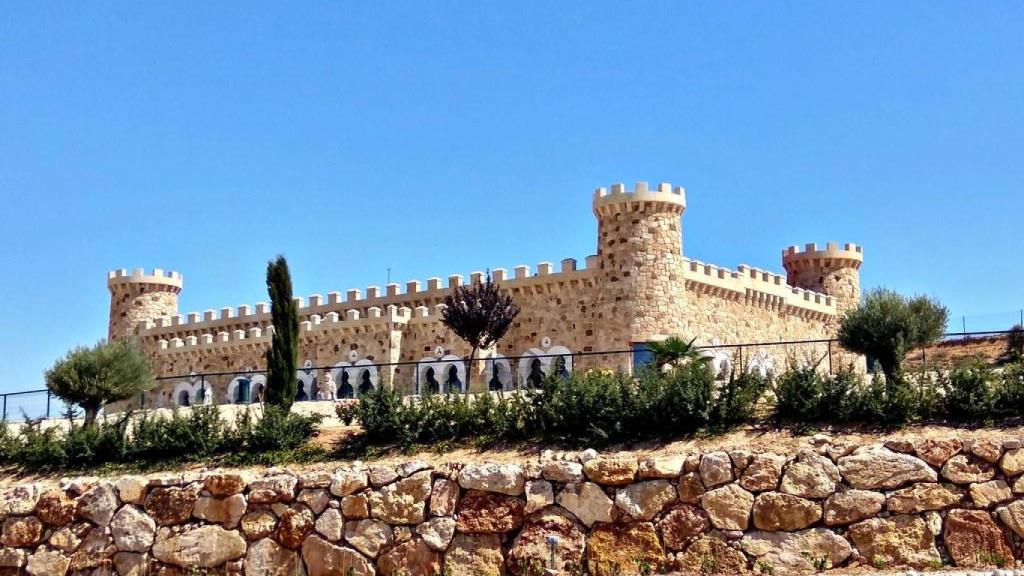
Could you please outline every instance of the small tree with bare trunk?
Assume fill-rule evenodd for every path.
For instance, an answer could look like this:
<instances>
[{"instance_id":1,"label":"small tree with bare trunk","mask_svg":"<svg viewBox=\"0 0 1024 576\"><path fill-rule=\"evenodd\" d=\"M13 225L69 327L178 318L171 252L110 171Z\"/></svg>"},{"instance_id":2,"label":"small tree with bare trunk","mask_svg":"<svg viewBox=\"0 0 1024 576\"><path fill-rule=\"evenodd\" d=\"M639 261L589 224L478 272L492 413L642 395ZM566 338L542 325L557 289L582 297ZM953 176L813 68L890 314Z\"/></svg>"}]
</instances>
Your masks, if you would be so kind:
<instances>
[{"instance_id":1,"label":"small tree with bare trunk","mask_svg":"<svg viewBox=\"0 0 1024 576\"><path fill-rule=\"evenodd\" d=\"M85 425L93 425L100 409L106 404L129 398L151 388L154 384L153 374L148 360L135 340L122 340L114 342L102 341L92 347L77 347L55 363L44 375L47 388L55 395L68 403L80 406L84 410Z\"/></svg>"},{"instance_id":2,"label":"small tree with bare trunk","mask_svg":"<svg viewBox=\"0 0 1024 576\"><path fill-rule=\"evenodd\" d=\"M467 365L467 373L465 391L469 393L473 364L476 354L479 350L490 348L504 336L521 310L511 297L503 292L497 284L493 283L489 273L485 282L477 282L467 286L456 286L445 299L442 320L444 324L472 348Z\"/></svg>"}]
</instances>

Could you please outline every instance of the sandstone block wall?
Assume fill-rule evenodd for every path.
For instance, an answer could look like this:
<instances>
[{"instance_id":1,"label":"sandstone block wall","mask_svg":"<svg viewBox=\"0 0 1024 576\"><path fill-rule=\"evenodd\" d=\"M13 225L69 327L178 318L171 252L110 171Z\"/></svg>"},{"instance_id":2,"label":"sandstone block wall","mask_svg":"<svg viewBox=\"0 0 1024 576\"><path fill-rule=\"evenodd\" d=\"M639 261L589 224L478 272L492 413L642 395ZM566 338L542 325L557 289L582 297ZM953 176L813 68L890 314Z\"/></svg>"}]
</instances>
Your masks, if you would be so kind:
<instances>
[{"instance_id":1,"label":"sandstone block wall","mask_svg":"<svg viewBox=\"0 0 1024 576\"><path fill-rule=\"evenodd\" d=\"M794 454L753 453L741 450L639 458L549 452L527 463L453 463L433 467L419 460L395 466L353 463L322 470L213 471L63 480L58 487L29 482L0 490L0 573L33 575L114 574L120 575L221 573L253 575L375 575L532 576L550 568L554 573L611 576L674 570L689 574L807 574L834 567L875 569L1000 566L1011 567L1021 559L1024 530L1024 453L1019 439L962 441L948 437L867 445L846 444L818 436Z\"/></svg>"}]
</instances>

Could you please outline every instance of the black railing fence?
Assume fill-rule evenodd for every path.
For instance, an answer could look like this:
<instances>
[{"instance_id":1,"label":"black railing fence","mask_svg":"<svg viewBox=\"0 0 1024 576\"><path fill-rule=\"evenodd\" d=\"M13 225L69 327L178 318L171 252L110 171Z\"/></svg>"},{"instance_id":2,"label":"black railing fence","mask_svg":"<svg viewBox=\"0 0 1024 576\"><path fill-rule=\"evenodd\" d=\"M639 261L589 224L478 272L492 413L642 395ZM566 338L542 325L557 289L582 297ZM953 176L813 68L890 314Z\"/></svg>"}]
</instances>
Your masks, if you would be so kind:
<instances>
[{"instance_id":1,"label":"black railing fence","mask_svg":"<svg viewBox=\"0 0 1024 576\"><path fill-rule=\"evenodd\" d=\"M471 392L490 390L514 390L529 387L554 370L569 372L603 369L631 371L634 367L651 360L651 353L643 345L629 349L602 351L570 351L566 349L551 349L544 353L509 357L498 355L469 362L457 356L447 356L434 360L383 362L367 360L323 366L309 365L299 370L298 402L350 398L377 386L390 386L406 395L464 392L468 378ZM783 371L792 361L814 364L831 373L849 363L862 361L842 349L835 340L821 339L700 346L699 351L719 377L724 379L734 370L756 370L766 374ZM244 404L261 402L265 375L263 369L182 374L158 377L156 388L122 404L118 408L166 408L204 404ZM946 370L962 359L977 357L994 364L1004 361L1013 354L1007 349L1010 331L951 332L938 344L910 352L905 363L907 369ZM59 418L67 415L68 406L45 389L0 394L0 413L5 421L43 418ZM873 369L869 358L866 368Z\"/></svg>"}]
</instances>

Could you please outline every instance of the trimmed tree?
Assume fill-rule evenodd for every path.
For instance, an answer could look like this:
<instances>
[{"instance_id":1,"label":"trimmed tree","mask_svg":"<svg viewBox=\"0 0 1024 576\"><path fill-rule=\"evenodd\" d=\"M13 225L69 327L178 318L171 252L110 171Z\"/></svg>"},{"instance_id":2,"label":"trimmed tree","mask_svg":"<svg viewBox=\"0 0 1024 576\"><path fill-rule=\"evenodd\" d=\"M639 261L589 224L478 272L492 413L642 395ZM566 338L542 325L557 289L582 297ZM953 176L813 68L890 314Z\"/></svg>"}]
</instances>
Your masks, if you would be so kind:
<instances>
[{"instance_id":1,"label":"trimmed tree","mask_svg":"<svg viewBox=\"0 0 1024 576\"><path fill-rule=\"evenodd\" d=\"M925 296L906 297L888 289L876 289L866 295L859 307L850 310L843 316L838 335L839 343L850 351L872 357L877 361L885 377L887 393L892 396L900 376L902 362L909 351L938 341L945 332L949 313L947 308L935 300Z\"/></svg>"},{"instance_id":2,"label":"trimmed tree","mask_svg":"<svg viewBox=\"0 0 1024 576\"><path fill-rule=\"evenodd\" d=\"M503 292L497 284L493 283L489 273L485 282L477 282L467 286L456 286L445 299L442 320L444 324L472 348L467 365L465 392L469 393L473 363L478 350L490 348L504 336L521 310L511 297Z\"/></svg>"},{"instance_id":3,"label":"trimmed tree","mask_svg":"<svg viewBox=\"0 0 1024 576\"><path fill-rule=\"evenodd\" d=\"M149 362L135 341L126 339L114 342L101 341L92 347L76 347L44 373L47 388L55 395L66 402L80 406L83 410L86 425L93 425L100 409L106 404L130 398L152 387L154 383L152 370Z\"/></svg>"},{"instance_id":4,"label":"trimmed tree","mask_svg":"<svg viewBox=\"0 0 1024 576\"><path fill-rule=\"evenodd\" d=\"M274 328L271 346L266 352L267 368L267 380L265 390L265 402L270 405L279 407L287 412L293 404L297 391L297 378L299 343L299 323L297 306L293 298L291 278L287 263L283 256L278 256L276 260L268 262L266 282L271 303L272 324Z\"/></svg>"}]
</instances>

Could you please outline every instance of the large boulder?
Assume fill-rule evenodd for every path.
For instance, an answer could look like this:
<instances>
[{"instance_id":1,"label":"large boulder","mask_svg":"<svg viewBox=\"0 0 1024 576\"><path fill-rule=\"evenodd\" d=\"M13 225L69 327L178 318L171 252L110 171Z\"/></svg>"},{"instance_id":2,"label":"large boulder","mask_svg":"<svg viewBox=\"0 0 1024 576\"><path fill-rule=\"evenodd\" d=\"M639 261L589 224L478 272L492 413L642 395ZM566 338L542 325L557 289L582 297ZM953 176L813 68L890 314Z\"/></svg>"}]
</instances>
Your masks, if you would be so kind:
<instances>
[{"instance_id":1,"label":"large boulder","mask_svg":"<svg viewBox=\"0 0 1024 576\"><path fill-rule=\"evenodd\" d=\"M464 489L488 492L496 492L508 495L515 496L523 494L524 489L525 477L522 467L514 464L483 463L485 464L469 464L463 467L458 476L459 485Z\"/></svg>"},{"instance_id":2,"label":"large boulder","mask_svg":"<svg viewBox=\"0 0 1024 576\"><path fill-rule=\"evenodd\" d=\"M398 545L381 555L377 562L377 568L382 576L400 575L413 576L435 576L441 573L442 556L428 545L421 539L412 539Z\"/></svg>"},{"instance_id":3,"label":"large boulder","mask_svg":"<svg viewBox=\"0 0 1024 576\"><path fill-rule=\"evenodd\" d=\"M600 524L592 529L587 539L587 566L590 576L617 576L616 565L623 573L630 574L642 572L645 564L656 570L664 561L664 553L653 524L646 522L633 522L625 524Z\"/></svg>"},{"instance_id":4,"label":"large boulder","mask_svg":"<svg viewBox=\"0 0 1024 576\"><path fill-rule=\"evenodd\" d=\"M718 536L706 535L701 537L690 545L685 552L677 556L673 568L685 575L718 576L735 576L749 573L746 558L742 552L731 547Z\"/></svg>"},{"instance_id":5,"label":"large boulder","mask_svg":"<svg viewBox=\"0 0 1024 576\"><path fill-rule=\"evenodd\" d=\"M526 500L525 513L529 514L542 509L554 503L554 489L550 481L543 480L526 481L525 488Z\"/></svg>"},{"instance_id":6,"label":"large boulder","mask_svg":"<svg viewBox=\"0 0 1024 576\"><path fill-rule=\"evenodd\" d=\"M840 481L840 473L836 466L831 460L812 451L804 449L800 451L796 460L790 464L782 478L779 488L780 492L803 498L818 499L826 498L835 492Z\"/></svg>"},{"instance_id":7,"label":"large boulder","mask_svg":"<svg viewBox=\"0 0 1024 576\"><path fill-rule=\"evenodd\" d=\"M222 524L227 528L232 528L236 527L247 508L247 502L245 496L241 494L235 494L227 497L199 496L193 508L193 516L206 522Z\"/></svg>"},{"instance_id":8,"label":"large boulder","mask_svg":"<svg viewBox=\"0 0 1024 576\"><path fill-rule=\"evenodd\" d=\"M119 504L118 498L113 484L106 482L100 482L82 495L78 500L77 512L79 516L88 520L99 526L104 527L108 525Z\"/></svg>"},{"instance_id":9,"label":"large boulder","mask_svg":"<svg viewBox=\"0 0 1024 576\"><path fill-rule=\"evenodd\" d=\"M500 533L509 532L517 529L523 524L525 502L520 498L499 493L474 490L468 490L459 501L457 512L457 531L461 533Z\"/></svg>"},{"instance_id":10,"label":"large boulder","mask_svg":"<svg viewBox=\"0 0 1024 576\"><path fill-rule=\"evenodd\" d=\"M208 475L204 481L204 487L211 495L219 497L226 497L242 493L245 489L247 485L246 477L239 473L227 472L219 472Z\"/></svg>"},{"instance_id":11,"label":"large boulder","mask_svg":"<svg viewBox=\"0 0 1024 576\"><path fill-rule=\"evenodd\" d=\"M25 572L31 576L64 576L68 571L70 564L69 558L60 552L52 549L41 547L34 553L28 557L25 568Z\"/></svg>"},{"instance_id":12,"label":"large boulder","mask_svg":"<svg viewBox=\"0 0 1024 576\"><path fill-rule=\"evenodd\" d=\"M259 478L248 483L249 492L248 501L255 504L272 504L282 502L290 502L294 501L296 485L298 481L296 477L289 474L278 474Z\"/></svg>"},{"instance_id":13,"label":"large boulder","mask_svg":"<svg viewBox=\"0 0 1024 576\"><path fill-rule=\"evenodd\" d=\"M34 510L42 494L41 485L37 483L32 483L28 484L22 484L0 490L0 517L4 517L8 515L24 515L31 514Z\"/></svg>"},{"instance_id":14,"label":"large boulder","mask_svg":"<svg viewBox=\"0 0 1024 576\"><path fill-rule=\"evenodd\" d=\"M36 514L42 522L50 526L61 527L71 523L74 519L77 508L77 504L73 499L69 498L63 490L57 489L52 489L43 494L40 498L36 510Z\"/></svg>"},{"instance_id":15,"label":"large boulder","mask_svg":"<svg viewBox=\"0 0 1024 576\"><path fill-rule=\"evenodd\" d=\"M517 576L532 576L531 564L540 558L545 568L549 568L550 548L548 542L549 537L556 537L558 541L555 549L554 570L563 574L569 574L574 566L581 566L586 540L586 529L570 514L557 506L551 506L529 517L522 529L514 540L508 554L507 565L510 572Z\"/></svg>"},{"instance_id":16,"label":"large boulder","mask_svg":"<svg viewBox=\"0 0 1024 576\"><path fill-rule=\"evenodd\" d=\"M887 518L874 518L849 526L848 535L861 556L868 564L891 569L903 566L923 568L942 562L935 544L935 536L923 519L916 516L900 515Z\"/></svg>"},{"instance_id":17,"label":"large boulder","mask_svg":"<svg viewBox=\"0 0 1024 576\"><path fill-rule=\"evenodd\" d=\"M338 469L334 474L329 489L334 496L343 497L353 494L367 487L369 483L367 471L361 467L349 467Z\"/></svg>"},{"instance_id":18,"label":"large boulder","mask_svg":"<svg viewBox=\"0 0 1024 576\"><path fill-rule=\"evenodd\" d=\"M298 552L281 546L272 539L265 538L250 544L243 563L245 576L293 576L298 573L301 568L301 560Z\"/></svg>"},{"instance_id":19,"label":"large boulder","mask_svg":"<svg viewBox=\"0 0 1024 576\"><path fill-rule=\"evenodd\" d=\"M709 517L713 525L720 530L744 530L748 528L750 514L754 503L754 496L734 483L706 492L701 498L701 505Z\"/></svg>"},{"instance_id":20,"label":"large boulder","mask_svg":"<svg viewBox=\"0 0 1024 576\"><path fill-rule=\"evenodd\" d=\"M686 549L689 543L710 530L711 524L706 513L698 507L690 504L681 503L676 505L667 512L657 524L658 529L665 545L669 550L680 551Z\"/></svg>"},{"instance_id":21,"label":"large boulder","mask_svg":"<svg viewBox=\"0 0 1024 576\"><path fill-rule=\"evenodd\" d=\"M318 517L314 524L315 531L319 533L328 541L335 542L341 539L344 533L344 521L342 513L338 509L330 508Z\"/></svg>"},{"instance_id":22,"label":"large boulder","mask_svg":"<svg viewBox=\"0 0 1024 576\"><path fill-rule=\"evenodd\" d=\"M677 494L675 487L665 480L660 479L635 483L617 490L615 501L616 506L634 519L645 520L650 520L660 513L665 506L676 500Z\"/></svg>"},{"instance_id":23,"label":"large boulder","mask_svg":"<svg viewBox=\"0 0 1024 576\"><path fill-rule=\"evenodd\" d=\"M831 526L846 525L876 516L881 511L885 501L884 493L862 490L853 489L836 493L829 497L824 506L824 520L826 525Z\"/></svg>"},{"instance_id":24,"label":"large boulder","mask_svg":"<svg viewBox=\"0 0 1024 576\"><path fill-rule=\"evenodd\" d=\"M979 459L971 457L965 454L959 454L949 459L942 468L941 473L943 478L956 484L968 484L988 481L994 478L996 472L994 467L989 463Z\"/></svg>"},{"instance_id":25,"label":"large boulder","mask_svg":"<svg viewBox=\"0 0 1024 576\"><path fill-rule=\"evenodd\" d=\"M743 551L755 558L755 567L760 563L771 566L783 573L806 573L818 571L822 568L830 568L839 566L849 558L853 551L851 545L841 536L829 530L821 528L813 528L797 532L755 532L745 535L741 541Z\"/></svg>"},{"instance_id":26,"label":"large boulder","mask_svg":"<svg viewBox=\"0 0 1024 576\"><path fill-rule=\"evenodd\" d=\"M1015 498L1010 488L1005 481L1000 479L986 482L971 484L969 487L969 492L976 507L981 508L991 508L998 504L1009 502Z\"/></svg>"},{"instance_id":27,"label":"large boulder","mask_svg":"<svg viewBox=\"0 0 1024 576\"><path fill-rule=\"evenodd\" d=\"M270 510L256 510L243 516L240 522L241 528L246 537L251 540L255 540L263 538L270 535L275 529L277 525L277 518Z\"/></svg>"},{"instance_id":28,"label":"large boulder","mask_svg":"<svg viewBox=\"0 0 1024 576\"><path fill-rule=\"evenodd\" d=\"M345 540L354 548L370 558L376 558L381 550L391 545L394 539L392 528L387 524L378 520L365 519L345 523Z\"/></svg>"},{"instance_id":29,"label":"large boulder","mask_svg":"<svg viewBox=\"0 0 1024 576\"><path fill-rule=\"evenodd\" d=\"M170 526L184 523L190 518L199 493L198 487L175 487L157 487L150 490L146 497L144 507L147 514L160 526Z\"/></svg>"},{"instance_id":30,"label":"large boulder","mask_svg":"<svg viewBox=\"0 0 1024 576\"><path fill-rule=\"evenodd\" d=\"M1024 500L1017 500L1004 507L997 508L996 512L1000 520L1015 533L1024 539Z\"/></svg>"},{"instance_id":31,"label":"large boulder","mask_svg":"<svg viewBox=\"0 0 1024 576\"><path fill-rule=\"evenodd\" d=\"M993 520L988 512L981 510L972 510L956 509L950 511L946 518L943 539L950 556L958 567L977 567L994 566L1001 567L1013 564L1014 558L1010 543L1005 533Z\"/></svg>"},{"instance_id":32,"label":"large boulder","mask_svg":"<svg viewBox=\"0 0 1024 576\"><path fill-rule=\"evenodd\" d=\"M645 458L639 461L638 476L641 479L673 479L678 477L681 473L686 457L685 455L669 455L667 456L654 456Z\"/></svg>"},{"instance_id":33,"label":"large boulder","mask_svg":"<svg viewBox=\"0 0 1024 576\"><path fill-rule=\"evenodd\" d=\"M555 499L557 503L571 512L586 526L590 527L596 522L612 522L613 502L598 485L590 482L583 482L574 484L567 484Z\"/></svg>"},{"instance_id":34,"label":"large boulder","mask_svg":"<svg viewBox=\"0 0 1024 576\"><path fill-rule=\"evenodd\" d=\"M787 494L776 492L766 492L758 495L755 499L752 512L755 527L760 530L771 531L796 531L812 525L822 518L822 508L820 504L814 501Z\"/></svg>"},{"instance_id":35,"label":"large boulder","mask_svg":"<svg viewBox=\"0 0 1024 576\"><path fill-rule=\"evenodd\" d=\"M731 482L733 478L732 461L728 453L723 451L705 453L701 458L698 470L703 484L706 488L710 488Z\"/></svg>"},{"instance_id":36,"label":"large boulder","mask_svg":"<svg viewBox=\"0 0 1024 576\"><path fill-rule=\"evenodd\" d=\"M430 471L423 471L397 481L370 493L369 499L371 515L375 518L391 524L417 524L425 520L426 510L426 504L432 488Z\"/></svg>"},{"instance_id":37,"label":"large boulder","mask_svg":"<svg viewBox=\"0 0 1024 576\"><path fill-rule=\"evenodd\" d=\"M280 516L275 536L276 541L286 548L293 549L299 549L306 537L314 530L315 518L310 509L302 505L297 505L284 511Z\"/></svg>"},{"instance_id":38,"label":"large boulder","mask_svg":"<svg viewBox=\"0 0 1024 576\"><path fill-rule=\"evenodd\" d=\"M9 548L14 548L34 546L42 541L45 526L36 516L10 516L3 521L0 533L0 543Z\"/></svg>"},{"instance_id":39,"label":"large boulder","mask_svg":"<svg viewBox=\"0 0 1024 576\"><path fill-rule=\"evenodd\" d=\"M445 478L440 478L433 483L430 499L430 512L431 516L449 516L455 513L457 504L460 494L460 489L459 485L456 481Z\"/></svg>"},{"instance_id":40,"label":"large boulder","mask_svg":"<svg viewBox=\"0 0 1024 576\"><path fill-rule=\"evenodd\" d=\"M939 510L959 504L964 498L964 491L952 484L926 483L919 483L890 493L887 499L887 507L890 512L901 514L912 514L932 510Z\"/></svg>"},{"instance_id":41,"label":"large boulder","mask_svg":"<svg viewBox=\"0 0 1024 576\"><path fill-rule=\"evenodd\" d=\"M699 503L700 498L706 491L702 481L698 472L689 472L681 475L677 486L678 498L683 502L693 504Z\"/></svg>"},{"instance_id":42,"label":"large boulder","mask_svg":"<svg viewBox=\"0 0 1024 576\"><path fill-rule=\"evenodd\" d=\"M455 533L456 525L456 520L449 517L435 517L417 526L416 532L431 549L442 552L447 549Z\"/></svg>"},{"instance_id":43,"label":"large boulder","mask_svg":"<svg viewBox=\"0 0 1024 576\"><path fill-rule=\"evenodd\" d=\"M1015 476L1024 473L1024 448L1015 448L1007 451L1002 457L999 464L1004 473L1008 476Z\"/></svg>"},{"instance_id":44,"label":"large boulder","mask_svg":"<svg viewBox=\"0 0 1024 576\"><path fill-rule=\"evenodd\" d=\"M575 462L560 460L553 460L542 463L542 477L547 480L565 484L580 482L584 480L583 465Z\"/></svg>"},{"instance_id":45,"label":"large boulder","mask_svg":"<svg viewBox=\"0 0 1024 576\"><path fill-rule=\"evenodd\" d=\"M915 447L915 454L921 459L933 466L940 467L950 458L960 452L962 445L961 441L957 439L940 439L928 438L918 443Z\"/></svg>"},{"instance_id":46,"label":"large boulder","mask_svg":"<svg viewBox=\"0 0 1024 576\"><path fill-rule=\"evenodd\" d=\"M880 447L855 453L839 459L838 464L839 470L846 482L854 488L873 490L882 489L891 490L916 482L935 482L938 474L924 461L908 454L898 453Z\"/></svg>"},{"instance_id":47,"label":"large boulder","mask_svg":"<svg viewBox=\"0 0 1024 576\"><path fill-rule=\"evenodd\" d=\"M162 562L185 568L211 568L220 566L229 561L241 558L245 555L247 547L245 539L236 531L230 531L218 526L207 525L164 538L158 538L152 549L153 556Z\"/></svg>"},{"instance_id":48,"label":"large boulder","mask_svg":"<svg viewBox=\"0 0 1024 576\"><path fill-rule=\"evenodd\" d=\"M622 486L632 483L636 476L638 469L638 463L636 459L631 457L598 457L587 461L583 466L584 471L588 479L601 485Z\"/></svg>"},{"instance_id":49,"label":"large boulder","mask_svg":"<svg viewBox=\"0 0 1024 576\"><path fill-rule=\"evenodd\" d=\"M740 486L751 492L759 492L777 489L787 458L781 455L769 453L755 455L740 477L739 482Z\"/></svg>"},{"instance_id":50,"label":"large boulder","mask_svg":"<svg viewBox=\"0 0 1024 576\"><path fill-rule=\"evenodd\" d=\"M351 548L336 546L315 535L311 535L303 542L301 550L303 560L305 564L308 576L336 576L340 575L355 576L375 576L375 570L372 564L363 556Z\"/></svg>"},{"instance_id":51,"label":"large boulder","mask_svg":"<svg viewBox=\"0 0 1024 576\"><path fill-rule=\"evenodd\" d=\"M156 522L134 505L125 505L114 515L110 523L110 528L115 544L119 550L131 552L146 552L153 543L156 531Z\"/></svg>"},{"instance_id":52,"label":"large boulder","mask_svg":"<svg viewBox=\"0 0 1024 576\"><path fill-rule=\"evenodd\" d=\"M457 534L453 539L445 558L445 567L452 576L505 576L505 564L502 552L502 541L500 536L495 534L472 535L464 534Z\"/></svg>"}]
</instances>

